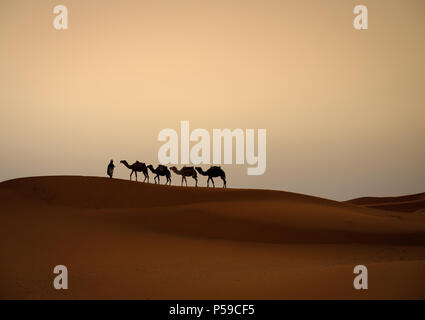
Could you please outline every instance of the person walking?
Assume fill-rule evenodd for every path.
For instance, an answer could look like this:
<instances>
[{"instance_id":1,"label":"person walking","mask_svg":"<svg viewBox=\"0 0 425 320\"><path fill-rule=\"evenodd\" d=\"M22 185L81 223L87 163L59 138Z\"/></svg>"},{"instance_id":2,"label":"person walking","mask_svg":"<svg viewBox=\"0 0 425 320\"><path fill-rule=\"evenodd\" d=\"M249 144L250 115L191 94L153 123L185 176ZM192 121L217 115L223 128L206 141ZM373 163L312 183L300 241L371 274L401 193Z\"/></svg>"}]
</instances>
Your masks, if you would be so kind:
<instances>
[{"instance_id":1,"label":"person walking","mask_svg":"<svg viewBox=\"0 0 425 320\"><path fill-rule=\"evenodd\" d=\"M107 174L111 179L113 176L113 174L115 166L112 159L111 161L110 159L110 162L108 166L107 167Z\"/></svg>"}]
</instances>

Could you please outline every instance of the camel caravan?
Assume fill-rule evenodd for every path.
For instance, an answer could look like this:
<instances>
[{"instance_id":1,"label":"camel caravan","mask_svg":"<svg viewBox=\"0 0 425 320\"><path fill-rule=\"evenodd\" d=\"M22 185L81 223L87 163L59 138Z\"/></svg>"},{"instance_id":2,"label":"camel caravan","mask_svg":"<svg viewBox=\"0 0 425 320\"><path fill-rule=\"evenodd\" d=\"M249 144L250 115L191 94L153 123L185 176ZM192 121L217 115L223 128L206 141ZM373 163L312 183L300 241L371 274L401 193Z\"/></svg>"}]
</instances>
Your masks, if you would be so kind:
<instances>
[{"instance_id":1,"label":"camel caravan","mask_svg":"<svg viewBox=\"0 0 425 320\"><path fill-rule=\"evenodd\" d=\"M130 182L134 173L137 182L137 173L140 172L145 176L143 182L149 182L149 169L154 175L154 182L160 184L160 176L166 177L166 180L165 184L171 185L171 171L175 174L181 176L181 186L183 186L183 181L187 187L187 177L192 177L195 181L195 187L198 187L198 173L203 176L207 176L207 188L211 180L213 187L216 187L213 178L220 177L223 182L223 188L226 188L226 176L224 170L219 166L211 166L208 170L204 171L201 167L190 167L186 166L179 170L174 166L169 168L164 165L159 165L155 168L151 165L147 165L144 163L137 161L130 166L126 160L121 160L120 162L131 171L130 176ZM107 168L107 174L111 179L113 176L115 166L112 159Z\"/></svg>"}]
</instances>

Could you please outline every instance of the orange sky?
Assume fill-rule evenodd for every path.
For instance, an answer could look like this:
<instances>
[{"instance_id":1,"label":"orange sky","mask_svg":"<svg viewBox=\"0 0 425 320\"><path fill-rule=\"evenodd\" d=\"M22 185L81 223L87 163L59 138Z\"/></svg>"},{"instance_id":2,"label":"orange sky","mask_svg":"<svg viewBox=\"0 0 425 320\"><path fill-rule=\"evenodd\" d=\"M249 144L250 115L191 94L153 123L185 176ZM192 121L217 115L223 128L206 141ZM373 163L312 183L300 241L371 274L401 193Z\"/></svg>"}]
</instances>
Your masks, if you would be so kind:
<instances>
[{"instance_id":1,"label":"orange sky","mask_svg":"<svg viewBox=\"0 0 425 320\"><path fill-rule=\"evenodd\" d=\"M247 176L245 166L225 166L230 187L251 187L279 189L337 199L345 199L365 195L398 195L425 191L425 41L425 2L421 0L352 1L328 0L317 1L203 0L190 1L82 0L0 0L0 133L1 165L0 180L32 175L69 174L104 175L108 159L157 163L158 133L163 128L179 129L180 120L189 120L192 128L261 128L267 129L267 172L262 176ZM52 27L54 5L67 4L69 11L69 31L57 31ZM353 7L358 4L367 4L369 11L369 31L353 30ZM128 170L118 165L117 177L128 178Z\"/></svg>"}]
</instances>

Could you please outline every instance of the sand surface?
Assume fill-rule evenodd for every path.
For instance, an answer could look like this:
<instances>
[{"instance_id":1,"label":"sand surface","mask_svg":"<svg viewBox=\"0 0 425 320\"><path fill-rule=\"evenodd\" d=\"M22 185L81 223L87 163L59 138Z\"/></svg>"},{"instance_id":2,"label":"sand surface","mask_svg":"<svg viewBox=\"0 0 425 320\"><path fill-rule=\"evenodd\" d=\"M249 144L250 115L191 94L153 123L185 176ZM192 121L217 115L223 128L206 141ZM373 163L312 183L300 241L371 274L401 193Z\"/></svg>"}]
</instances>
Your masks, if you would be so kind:
<instances>
[{"instance_id":1,"label":"sand surface","mask_svg":"<svg viewBox=\"0 0 425 320\"><path fill-rule=\"evenodd\" d=\"M339 202L298 194L279 191L181 187L148 184L96 177L60 176L17 179L0 183L0 299L293 299L425 299L425 194L393 198L363 198L345 202ZM69 273L69 290L58 291L53 288L53 267L60 264L67 265ZM367 265L369 273L369 290L358 291L353 288L354 265Z\"/></svg>"}]
</instances>

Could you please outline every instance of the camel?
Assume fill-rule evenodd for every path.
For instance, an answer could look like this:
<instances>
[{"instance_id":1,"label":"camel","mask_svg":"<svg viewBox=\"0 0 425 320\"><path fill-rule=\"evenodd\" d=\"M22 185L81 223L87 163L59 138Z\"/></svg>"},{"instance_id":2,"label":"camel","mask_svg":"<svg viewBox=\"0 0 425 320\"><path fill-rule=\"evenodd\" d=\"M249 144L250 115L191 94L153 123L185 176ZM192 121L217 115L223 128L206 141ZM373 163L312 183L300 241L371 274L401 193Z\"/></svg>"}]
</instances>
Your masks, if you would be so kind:
<instances>
[{"instance_id":1,"label":"camel","mask_svg":"<svg viewBox=\"0 0 425 320\"><path fill-rule=\"evenodd\" d=\"M197 187L198 180L197 177L197 173L194 167L184 167L180 170L179 170L174 166L169 169L172 171L176 174L182 176L181 185L182 187L183 185L183 181L185 181L187 187L187 182L186 177L192 177L196 182L195 187Z\"/></svg>"},{"instance_id":2,"label":"camel","mask_svg":"<svg viewBox=\"0 0 425 320\"><path fill-rule=\"evenodd\" d=\"M226 178L225 172L222 170L220 166L212 166L206 171L202 171L204 170L200 167L197 167L195 168L199 173L200 174L204 176L208 176L207 185L208 188L209 186L209 182L211 179L214 188L215 186L213 178L216 177L220 177L223 181L223 188L225 188L227 187Z\"/></svg>"},{"instance_id":3,"label":"camel","mask_svg":"<svg viewBox=\"0 0 425 320\"><path fill-rule=\"evenodd\" d=\"M131 182L133 173L135 173L136 180L137 182L137 172L141 172L143 173L145 178L143 182L147 181L145 180L147 179L149 183L149 176L147 168L145 163L140 163L142 162L137 161L131 165L128 164L126 160L123 160L119 162L123 164L127 167L127 168L131 170L130 179Z\"/></svg>"},{"instance_id":4,"label":"camel","mask_svg":"<svg viewBox=\"0 0 425 320\"><path fill-rule=\"evenodd\" d=\"M162 165L159 165L155 170L152 165L148 165L147 168L148 168L156 175L154 178L155 184L157 183L156 179L158 179L158 185L160 182L160 176L164 176L168 179L167 180L165 184L169 183L171 186L171 174L169 170L166 166Z\"/></svg>"}]
</instances>

